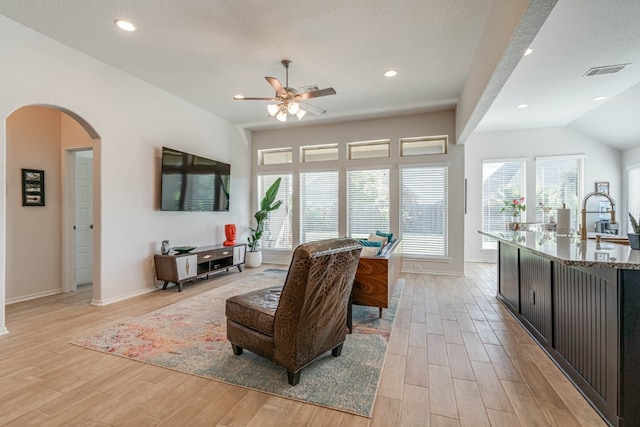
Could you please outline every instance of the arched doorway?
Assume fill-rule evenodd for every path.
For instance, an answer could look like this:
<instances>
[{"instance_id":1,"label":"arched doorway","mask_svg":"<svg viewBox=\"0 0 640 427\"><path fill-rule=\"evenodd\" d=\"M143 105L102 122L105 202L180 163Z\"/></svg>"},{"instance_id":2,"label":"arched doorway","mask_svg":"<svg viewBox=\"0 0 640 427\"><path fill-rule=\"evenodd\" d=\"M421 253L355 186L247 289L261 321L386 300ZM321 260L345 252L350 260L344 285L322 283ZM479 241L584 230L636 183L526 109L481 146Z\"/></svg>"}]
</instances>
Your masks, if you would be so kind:
<instances>
[{"instance_id":1,"label":"arched doorway","mask_svg":"<svg viewBox=\"0 0 640 427\"><path fill-rule=\"evenodd\" d=\"M63 108L51 105L29 105L16 110L6 118L6 178L7 186L6 221L7 233L5 263L5 296L7 304L75 290L76 280L76 239L74 227L76 222L75 163L75 153L81 150L89 150L93 153L92 164L99 162L100 140L95 129L77 114ZM23 183L19 171L24 168L42 171L42 195L44 203L37 205L25 205L21 203ZM91 272L93 286L92 301L100 300L99 264L94 259L98 251L90 250L94 267ZM93 241L92 248L99 244L100 236L99 221L93 220ZM100 188L95 170L100 168L93 167L92 188ZM99 215L96 209L97 197L92 197L91 210Z\"/></svg>"}]
</instances>

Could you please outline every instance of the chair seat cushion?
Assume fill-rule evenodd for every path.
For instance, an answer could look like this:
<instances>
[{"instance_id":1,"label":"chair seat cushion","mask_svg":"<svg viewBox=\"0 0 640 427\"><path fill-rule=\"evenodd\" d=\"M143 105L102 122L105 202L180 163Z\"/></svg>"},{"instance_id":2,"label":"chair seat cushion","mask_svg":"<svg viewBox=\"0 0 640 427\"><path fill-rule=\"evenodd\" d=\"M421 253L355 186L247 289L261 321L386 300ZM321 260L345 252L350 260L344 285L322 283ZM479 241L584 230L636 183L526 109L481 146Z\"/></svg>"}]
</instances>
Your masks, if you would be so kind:
<instances>
[{"instance_id":1,"label":"chair seat cushion","mask_svg":"<svg viewBox=\"0 0 640 427\"><path fill-rule=\"evenodd\" d=\"M282 290L282 285L272 287L263 289L232 297L226 300L226 315L228 319L260 332L266 335L273 337L273 330L274 318Z\"/></svg>"}]
</instances>

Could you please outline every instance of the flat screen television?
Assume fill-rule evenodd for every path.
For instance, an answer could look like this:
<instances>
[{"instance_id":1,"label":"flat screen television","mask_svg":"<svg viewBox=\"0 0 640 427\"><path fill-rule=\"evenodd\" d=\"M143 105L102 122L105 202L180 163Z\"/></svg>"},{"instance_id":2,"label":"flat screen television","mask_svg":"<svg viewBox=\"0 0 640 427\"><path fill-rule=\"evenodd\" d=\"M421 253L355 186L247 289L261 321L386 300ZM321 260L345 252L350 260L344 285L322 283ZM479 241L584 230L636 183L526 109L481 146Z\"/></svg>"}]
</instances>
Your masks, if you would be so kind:
<instances>
[{"instance_id":1,"label":"flat screen television","mask_svg":"<svg viewBox=\"0 0 640 427\"><path fill-rule=\"evenodd\" d=\"M230 168L229 164L176 150L171 148L163 147L162 152L161 206L161 211L229 211L230 175Z\"/></svg>"}]
</instances>

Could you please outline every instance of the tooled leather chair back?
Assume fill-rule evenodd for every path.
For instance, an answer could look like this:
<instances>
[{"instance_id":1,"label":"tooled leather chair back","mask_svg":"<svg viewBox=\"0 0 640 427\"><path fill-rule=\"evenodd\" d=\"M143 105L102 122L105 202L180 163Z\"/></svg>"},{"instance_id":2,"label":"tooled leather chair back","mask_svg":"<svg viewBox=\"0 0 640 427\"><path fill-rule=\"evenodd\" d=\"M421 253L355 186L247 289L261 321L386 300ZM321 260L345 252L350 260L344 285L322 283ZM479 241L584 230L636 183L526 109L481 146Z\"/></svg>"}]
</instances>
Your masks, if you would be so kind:
<instances>
[{"instance_id":1,"label":"tooled leather chair back","mask_svg":"<svg viewBox=\"0 0 640 427\"><path fill-rule=\"evenodd\" d=\"M303 366L324 352L345 341L347 329L347 306L360 256L361 245L353 239L346 238L319 241L301 245L296 248L282 292L274 320L275 361L293 370Z\"/></svg>"}]
</instances>

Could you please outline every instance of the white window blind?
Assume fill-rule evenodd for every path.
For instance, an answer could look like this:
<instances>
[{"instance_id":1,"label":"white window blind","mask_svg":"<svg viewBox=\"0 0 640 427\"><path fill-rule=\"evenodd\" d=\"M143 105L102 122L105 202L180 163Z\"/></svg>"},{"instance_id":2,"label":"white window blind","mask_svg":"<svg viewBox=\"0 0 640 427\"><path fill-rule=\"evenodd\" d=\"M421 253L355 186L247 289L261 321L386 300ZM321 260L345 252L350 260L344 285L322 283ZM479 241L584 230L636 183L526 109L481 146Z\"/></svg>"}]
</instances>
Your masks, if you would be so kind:
<instances>
[{"instance_id":1,"label":"white window blind","mask_svg":"<svg viewBox=\"0 0 640 427\"><path fill-rule=\"evenodd\" d=\"M300 172L300 243L303 243L325 239L338 237L338 171L329 171L327 172Z\"/></svg>"},{"instance_id":2,"label":"white window blind","mask_svg":"<svg viewBox=\"0 0 640 427\"><path fill-rule=\"evenodd\" d=\"M632 214L637 221L640 221L640 165L629 168L627 172L628 185L627 188L628 211ZM622 215L626 216L626 220L624 217L619 220L622 223L627 222L627 228L628 232L633 232L627 212ZM621 214L623 213L617 212Z\"/></svg>"},{"instance_id":3,"label":"white window blind","mask_svg":"<svg viewBox=\"0 0 640 427\"><path fill-rule=\"evenodd\" d=\"M400 169L400 177L401 191L400 195L401 213L401 234L403 242L403 255L420 255L430 257L446 257L448 253L448 168L444 166L432 166L430 167L409 167Z\"/></svg>"},{"instance_id":4,"label":"white window blind","mask_svg":"<svg viewBox=\"0 0 640 427\"><path fill-rule=\"evenodd\" d=\"M483 162L482 223L482 230L496 232L506 231L511 218L511 214L501 212L505 201L516 199L525 196L526 181L526 160L509 159L511 160L491 160ZM495 240L483 235L482 244L482 249L495 249L497 245ZM526 209L531 209L531 204L525 199Z\"/></svg>"},{"instance_id":5,"label":"white window blind","mask_svg":"<svg viewBox=\"0 0 640 427\"><path fill-rule=\"evenodd\" d=\"M369 234L374 233L378 230L389 233L389 169L379 170L353 170L347 171L347 235L354 238L367 238Z\"/></svg>"},{"instance_id":6,"label":"white window blind","mask_svg":"<svg viewBox=\"0 0 640 427\"><path fill-rule=\"evenodd\" d=\"M281 174L279 175L262 175L258 176L258 197L257 206L259 206L260 202L269 188L277 178L281 178L281 183L275 200L282 200L282 204L280 208L274 211L270 212L267 220L265 224L265 229L262 237L261 248L292 249L292 179L292 174ZM256 227L255 219L252 219L252 227Z\"/></svg>"},{"instance_id":7,"label":"white window blind","mask_svg":"<svg viewBox=\"0 0 640 427\"><path fill-rule=\"evenodd\" d=\"M536 158L536 198L535 205L537 222L549 222L548 214L543 216L543 212L538 203L544 203L544 205L553 209L550 214L555 216L555 209L560 208L565 204L567 208L571 208L571 217L570 224L571 228L577 229L580 213L580 190L582 162L582 158L564 156L556 158L550 157ZM532 208L535 206L527 206Z\"/></svg>"}]
</instances>

